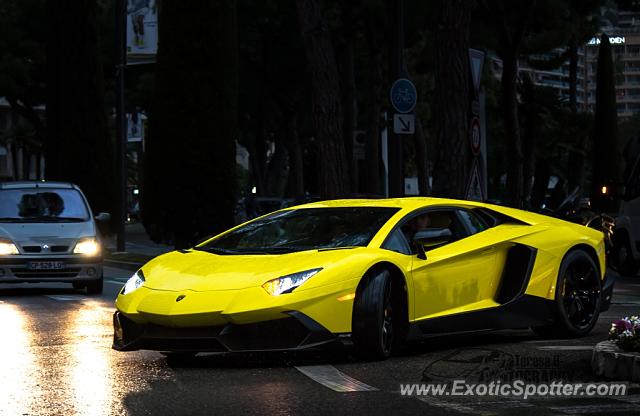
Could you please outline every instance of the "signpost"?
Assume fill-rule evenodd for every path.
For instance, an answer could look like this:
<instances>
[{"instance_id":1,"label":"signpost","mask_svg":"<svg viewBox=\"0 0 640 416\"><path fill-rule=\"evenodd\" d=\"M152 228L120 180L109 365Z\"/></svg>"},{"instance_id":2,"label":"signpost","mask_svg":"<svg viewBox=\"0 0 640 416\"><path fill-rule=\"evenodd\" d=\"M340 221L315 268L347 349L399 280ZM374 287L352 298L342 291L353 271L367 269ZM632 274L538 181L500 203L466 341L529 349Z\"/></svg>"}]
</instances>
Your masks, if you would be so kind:
<instances>
[{"instance_id":1,"label":"signpost","mask_svg":"<svg viewBox=\"0 0 640 416\"><path fill-rule=\"evenodd\" d=\"M486 198L484 192L482 175L480 173L478 159L474 158L471 171L470 179L467 185L467 189L465 197L467 200L484 201Z\"/></svg>"},{"instance_id":2,"label":"signpost","mask_svg":"<svg viewBox=\"0 0 640 416\"><path fill-rule=\"evenodd\" d=\"M473 155L478 156L480 155L481 147L481 132L480 121L478 117L473 117L471 122L470 131L470 143Z\"/></svg>"},{"instance_id":3,"label":"signpost","mask_svg":"<svg viewBox=\"0 0 640 416\"><path fill-rule=\"evenodd\" d=\"M417 102L417 91L413 82L405 78L398 78L392 85L390 91L390 100L392 105L396 112L405 114L413 111Z\"/></svg>"},{"instance_id":4,"label":"signpost","mask_svg":"<svg viewBox=\"0 0 640 416\"><path fill-rule=\"evenodd\" d=\"M473 92L473 96L470 103L471 120L469 128L469 138L472 157L471 158L471 167L465 195L466 199L482 201L486 199L486 153L486 146L483 135L484 109L484 99L481 89L481 81L485 55L485 51L474 49L468 49L470 76L470 81Z\"/></svg>"},{"instance_id":5,"label":"signpost","mask_svg":"<svg viewBox=\"0 0 640 416\"><path fill-rule=\"evenodd\" d=\"M393 129L395 134L406 135L410 135L414 134L415 130L415 118L414 114L394 114L393 121Z\"/></svg>"}]
</instances>

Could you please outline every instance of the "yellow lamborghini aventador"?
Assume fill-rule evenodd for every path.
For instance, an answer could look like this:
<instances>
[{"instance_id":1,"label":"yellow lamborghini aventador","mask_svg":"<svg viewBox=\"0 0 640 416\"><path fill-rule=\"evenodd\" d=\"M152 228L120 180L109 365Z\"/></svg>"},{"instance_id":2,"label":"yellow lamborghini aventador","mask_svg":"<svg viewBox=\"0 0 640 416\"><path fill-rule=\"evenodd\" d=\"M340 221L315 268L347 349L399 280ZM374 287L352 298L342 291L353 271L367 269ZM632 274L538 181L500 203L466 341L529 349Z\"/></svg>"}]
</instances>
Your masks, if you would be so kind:
<instances>
[{"instance_id":1,"label":"yellow lamborghini aventador","mask_svg":"<svg viewBox=\"0 0 640 416\"><path fill-rule=\"evenodd\" d=\"M583 226L524 211L469 201L428 198L402 198L374 200L345 200L318 202L284 209L244 223L187 250L174 251L155 258L138 270L123 287L116 301L114 348L123 351L147 349L171 353L224 351L293 350L352 343L358 353L367 358L386 358L399 343L431 334L505 328L531 328L540 335L583 336L592 329L601 311L608 309L613 285L605 276L605 251L602 233Z\"/></svg>"}]
</instances>

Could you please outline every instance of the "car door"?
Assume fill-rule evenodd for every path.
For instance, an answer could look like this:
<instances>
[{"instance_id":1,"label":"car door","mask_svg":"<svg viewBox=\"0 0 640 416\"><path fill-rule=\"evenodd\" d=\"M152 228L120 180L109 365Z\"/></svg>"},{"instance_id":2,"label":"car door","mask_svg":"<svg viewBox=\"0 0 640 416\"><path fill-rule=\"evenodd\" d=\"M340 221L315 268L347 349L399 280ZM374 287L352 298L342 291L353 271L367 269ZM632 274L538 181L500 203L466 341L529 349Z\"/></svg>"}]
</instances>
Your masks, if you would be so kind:
<instances>
[{"instance_id":1,"label":"car door","mask_svg":"<svg viewBox=\"0 0 640 416\"><path fill-rule=\"evenodd\" d=\"M500 281L501 269L496 260L500 248L498 247L501 237L494 238L489 231L489 225L470 210L459 208L429 210L429 215L436 220L431 222L428 228L449 228L452 233L452 240L447 244L426 250L426 260L414 256L412 266L412 277L414 289L415 320L426 319L449 314L463 312L496 306L494 299Z\"/></svg>"}]
</instances>

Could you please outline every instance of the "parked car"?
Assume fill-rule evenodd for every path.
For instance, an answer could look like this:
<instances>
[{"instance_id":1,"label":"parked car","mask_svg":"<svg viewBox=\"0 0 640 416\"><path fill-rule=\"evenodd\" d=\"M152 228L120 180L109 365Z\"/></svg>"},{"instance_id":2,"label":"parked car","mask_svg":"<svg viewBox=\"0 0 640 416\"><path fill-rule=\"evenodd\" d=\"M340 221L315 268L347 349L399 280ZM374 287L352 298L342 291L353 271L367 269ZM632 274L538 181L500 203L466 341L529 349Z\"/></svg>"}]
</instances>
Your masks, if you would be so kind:
<instances>
[{"instance_id":1,"label":"parked car","mask_svg":"<svg viewBox=\"0 0 640 416\"><path fill-rule=\"evenodd\" d=\"M640 137L631 142L625 151L627 157L626 164L624 193L616 196L621 197L620 208L615 218L615 229L613 235L613 264L621 274L628 276L635 276L640 268Z\"/></svg>"},{"instance_id":2,"label":"parked car","mask_svg":"<svg viewBox=\"0 0 640 416\"><path fill-rule=\"evenodd\" d=\"M73 284L76 289L86 289L88 293L98 294L103 291L102 246L95 221L108 221L110 217L108 213L100 213L94 218L86 198L77 186L69 183L32 181L34 182L10 182L0 183L0 283L64 282Z\"/></svg>"}]
</instances>

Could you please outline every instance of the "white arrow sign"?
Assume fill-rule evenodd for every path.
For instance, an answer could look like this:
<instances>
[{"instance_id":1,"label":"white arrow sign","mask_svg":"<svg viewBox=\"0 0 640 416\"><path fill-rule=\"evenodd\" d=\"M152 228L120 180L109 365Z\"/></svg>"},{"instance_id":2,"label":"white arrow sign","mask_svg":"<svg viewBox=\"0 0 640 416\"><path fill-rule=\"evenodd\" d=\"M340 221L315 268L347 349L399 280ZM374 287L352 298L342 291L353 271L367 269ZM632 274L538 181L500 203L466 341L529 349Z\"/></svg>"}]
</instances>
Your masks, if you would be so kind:
<instances>
[{"instance_id":1,"label":"white arrow sign","mask_svg":"<svg viewBox=\"0 0 640 416\"><path fill-rule=\"evenodd\" d=\"M414 134L415 130L415 118L414 114L394 114L393 122L393 129L395 134L399 134L410 135Z\"/></svg>"}]
</instances>

